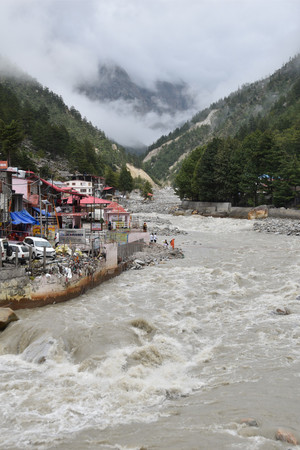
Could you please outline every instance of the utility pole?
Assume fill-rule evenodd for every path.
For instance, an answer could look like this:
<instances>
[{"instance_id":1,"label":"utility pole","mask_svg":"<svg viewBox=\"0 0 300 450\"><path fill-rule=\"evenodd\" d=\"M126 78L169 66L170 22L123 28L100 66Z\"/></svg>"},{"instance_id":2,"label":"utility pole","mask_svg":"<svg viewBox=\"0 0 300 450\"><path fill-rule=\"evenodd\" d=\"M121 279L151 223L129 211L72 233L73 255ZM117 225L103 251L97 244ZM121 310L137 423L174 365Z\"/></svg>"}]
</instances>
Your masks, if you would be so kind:
<instances>
[{"instance_id":1,"label":"utility pole","mask_svg":"<svg viewBox=\"0 0 300 450\"><path fill-rule=\"evenodd\" d=\"M40 217L40 237L42 237L42 207L41 202L42 204L41 199L41 180L39 175L39 201Z\"/></svg>"}]
</instances>

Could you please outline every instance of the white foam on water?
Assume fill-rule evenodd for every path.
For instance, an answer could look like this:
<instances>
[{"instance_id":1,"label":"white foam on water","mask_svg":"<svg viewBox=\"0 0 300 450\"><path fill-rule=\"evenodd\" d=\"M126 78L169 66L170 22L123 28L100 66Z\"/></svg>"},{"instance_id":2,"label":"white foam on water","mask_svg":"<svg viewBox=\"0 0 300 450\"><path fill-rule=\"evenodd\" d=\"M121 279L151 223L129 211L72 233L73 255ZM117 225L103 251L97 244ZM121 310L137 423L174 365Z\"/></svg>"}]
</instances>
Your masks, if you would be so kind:
<instances>
[{"instance_id":1,"label":"white foam on water","mask_svg":"<svg viewBox=\"0 0 300 450\"><path fill-rule=\"evenodd\" d=\"M299 339L300 292L298 239L294 237L266 236L252 232L252 223L238 220L203 218L196 216L171 218L172 226L188 231L188 235L179 235L175 241L184 248L186 257L182 260L175 260L139 271L128 271L78 299L67 303L30 311L20 311L20 320L12 324L2 333L0 343L0 405L2 417L2 443L8 448L47 448L75 433L89 429L102 430L123 424L155 422L167 416L168 406L173 403L188 405L193 412L193 395L207 394L206 405L213 404L213 392L218 392L218 403L222 405L222 411L239 408L239 402L233 395L230 406L225 403L228 388L240 387L246 403L253 401L253 385L260 389L257 395L263 397L270 384L282 388L287 383L287 394L298 386L300 358ZM237 431L231 431L231 447L242 445L246 448L266 449L264 437L240 437ZM282 410L282 400L268 396L265 407L267 411ZM225 419L224 426L217 425L218 414L211 413L212 432L228 433ZM291 314L279 316L275 309L286 307L291 310Z\"/></svg>"}]
</instances>

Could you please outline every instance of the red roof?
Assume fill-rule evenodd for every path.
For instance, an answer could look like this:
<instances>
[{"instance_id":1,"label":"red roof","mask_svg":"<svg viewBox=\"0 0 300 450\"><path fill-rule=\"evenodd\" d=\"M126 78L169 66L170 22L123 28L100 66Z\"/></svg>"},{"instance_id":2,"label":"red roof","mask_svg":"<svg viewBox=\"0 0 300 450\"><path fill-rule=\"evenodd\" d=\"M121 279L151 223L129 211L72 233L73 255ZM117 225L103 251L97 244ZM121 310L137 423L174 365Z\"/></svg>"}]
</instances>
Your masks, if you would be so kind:
<instances>
[{"instance_id":1,"label":"red roof","mask_svg":"<svg viewBox=\"0 0 300 450\"><path fill-rule=\"evenodd\" d=\"M110 205L105 209L110 213L116 213L129 214L122 206L115 202L110 202Z\"/></svg>"},{"instance_id":2,"label":"red roof","mask_svg":"<svg viewBox=\"0 0 300 450\"><path fill-rule=\"evenodd\" d=\"M95 204L98 205L100 204L105 205L109 205L111 202L109 200L105 200L97 197L89 196L80 200L80 205L91 205Z\"/></svg>"},{"instance_id":3,"label":"red roof","mask_svg":"<svg viewBox=\"0 0 300 450\"><path fill-rule=\"evenodd\" d=\"M61 188L55 185L55 183L49 182L45 180L42 178L39 179L45 184L53 188L55 191L63 193L77 193L77 190L76 192L73 188L65 187ZM40 177L33 172L31 171L26 171L27 174L30 174L30 177L37 179ZM79 193L77 194L80 196L84 195Z\"/></svg>"},{"instance_id":4,"label":"red roof","mask_svg":"<svg viewBox=\"0 0 300 450\"><path fill-rule=\"evenodd\" d=\"M76 191L77 192L73 192L69 197L67 197L67 202L66 202L68 205L73 204L73 200L75 200L80 201L80 197L82 197L82 194L80 194ZM64 201L66 198L65 196L63 199Z\"/></svg>"}]
</instances>

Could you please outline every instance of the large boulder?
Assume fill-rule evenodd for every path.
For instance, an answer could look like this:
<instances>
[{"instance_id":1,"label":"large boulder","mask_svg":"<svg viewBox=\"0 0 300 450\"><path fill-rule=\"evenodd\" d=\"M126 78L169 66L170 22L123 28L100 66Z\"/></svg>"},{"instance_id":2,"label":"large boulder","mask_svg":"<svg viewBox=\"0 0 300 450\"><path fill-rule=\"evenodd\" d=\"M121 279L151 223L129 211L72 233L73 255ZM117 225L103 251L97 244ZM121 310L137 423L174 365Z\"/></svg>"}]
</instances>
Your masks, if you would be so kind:
<instances>
[{"instance_id":1,"label":"large boulder","mask_svg":"<svg viewBox=\"0 0 300 450\"><path fill-rule=\"evenodd\" d=\"M278 429L275 436L276 440L281 440L279 441L290 443L288 444L298 445L298 443L296 437L291 433L290 432L283 429Z\"/></svg>"},{"instance_id":2,"label":"large boulder","mask_svg":"<svg viewBox=\"0 0 300 450\"><path fill-rule=\"evenodd\" d=\"M252 418L245 418L240 420L240 423L246 425L250 427L258 427L258 423L257 420L251 417Z\"/></svg>"},{"instance_id":3,"label":"large boulder","mask_svg":"<svg viewBox=\"0 0 300 450\"><path fill-rule=\"evenodd\" d=\"M1 331L5 329L8 325L10 322L19 320L19 319L13 310L9 308L0 308L0 329Z\"/></svg>"},{"instance_id":4,"label":"large boulder","mask_svg":"<svg viewBox=\"0 0 300 450\"><path fill-rule=\"evenodd\" d=\"M249 220L258 219L264 219L268 217L269 211L267 206L265 205L261 205L263 206L258 206L254 208L248 212L248 218Z\"/></svg>"}]
</instances>

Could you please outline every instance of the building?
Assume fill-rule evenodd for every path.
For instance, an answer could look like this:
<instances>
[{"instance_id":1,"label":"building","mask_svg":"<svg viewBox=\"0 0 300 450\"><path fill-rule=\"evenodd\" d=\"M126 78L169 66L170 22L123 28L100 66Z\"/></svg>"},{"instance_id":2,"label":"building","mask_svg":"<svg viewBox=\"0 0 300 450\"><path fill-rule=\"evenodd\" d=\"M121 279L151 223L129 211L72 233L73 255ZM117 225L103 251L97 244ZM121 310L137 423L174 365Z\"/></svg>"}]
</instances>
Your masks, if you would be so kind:
<instances>
[{"instance_id":1,"label":"building","mask_svg":"<svg viewBox=\"0 0 300 450\"><path fill-rule=\"evenodd\" d=\"M104 178L99 176L89 175L83 175L75 175L69 180L65 182L66 186L75 190L81 194L84 194L89 196L93 196L101 198L104 186Z\"/></svg>"},{"instance_id":2,"label":"building","mask_svg":"<svg viewBox=\"0 0 300 450\"><path fill-rule=\"evenodd\" d=\"M111 229L130 228L130 213L125 210L122 206L117 203L113 202L109 202L111 203L105 208L104 213L104 219L107 224L111 223Z\"/></svg>"}]
</instances>

